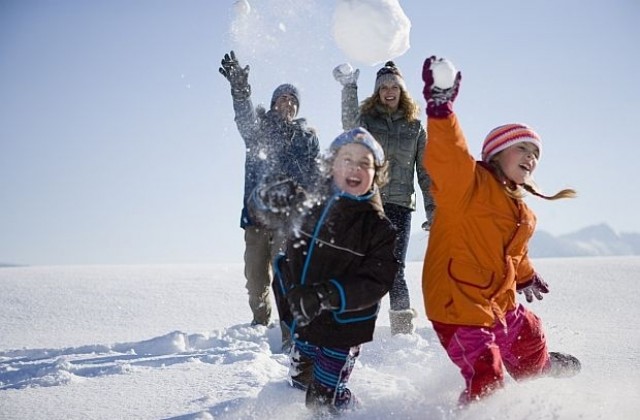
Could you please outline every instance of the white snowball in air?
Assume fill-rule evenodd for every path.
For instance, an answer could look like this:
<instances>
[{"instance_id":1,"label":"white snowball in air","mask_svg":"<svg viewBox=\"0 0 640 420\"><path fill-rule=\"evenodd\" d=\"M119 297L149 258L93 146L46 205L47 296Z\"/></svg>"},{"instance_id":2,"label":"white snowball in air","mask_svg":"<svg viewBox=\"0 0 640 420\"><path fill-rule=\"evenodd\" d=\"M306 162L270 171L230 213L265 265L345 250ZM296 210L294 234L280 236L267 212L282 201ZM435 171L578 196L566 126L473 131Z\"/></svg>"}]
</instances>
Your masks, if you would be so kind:
<instances>
[{"instance_id":1,"label":"white snowball in air","mask_svg":"<svg viewBox=\"0 0 640 420\"><path fill-rule=\"evenodd\" d=\"M357 61L372 66L402 55L409 49L410 44L409 39L411 23L401 7L398 0L338 0L333 17L333 36L337 45L348 57L352 61Z\"/></svg>"},{"instance_id":2,"label":"white snowball in air","mask_svg":"<svg viewBox=\"0 0 640 420\"><path fill-rule=\"evenodd\" d=\"M239 15L245 15L250 13L251 11L251 6L247 0L236 0L234 4L234 9L236 14Z\"/></svg>"},{"instance_id":3,"label":"white snowball in air","mask_svg":"<svg viewBox=\"0 0 640 420\"><path fill-rule=\"evenodd\" d=\"M453 64L448 59L441 58L432 63L431 66L434 82L434 86L443 89L447 89L452 87L455 81L457 70Z\"/></svg>"}]
</instances>

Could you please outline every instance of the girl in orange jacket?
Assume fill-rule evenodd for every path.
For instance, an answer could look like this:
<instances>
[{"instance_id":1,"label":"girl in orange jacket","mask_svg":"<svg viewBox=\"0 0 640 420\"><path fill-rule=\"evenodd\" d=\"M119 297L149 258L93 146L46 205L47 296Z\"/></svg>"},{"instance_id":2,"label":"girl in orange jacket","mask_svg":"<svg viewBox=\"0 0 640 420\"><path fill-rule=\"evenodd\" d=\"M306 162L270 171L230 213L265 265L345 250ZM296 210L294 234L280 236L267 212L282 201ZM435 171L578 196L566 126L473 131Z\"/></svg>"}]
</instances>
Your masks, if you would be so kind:
<instances>
[{"instance_id":1,"label":"girl in orange jacket","mask_svg":"<svg viewBox=\"0 0 640 420\"><path fill-rule=\"evenodd\" d=\"M538 317L516 301L516 291L524 293L529 302L549 291L546 283L536 272L528 256L528 242L535 229L536 217L523 201L526 192L551 200L575 196L575 190L566 189L550 197L539 192L531 178L540 156L541 140L536 132L524 124L507 124L492 130L483 142L482 161L476 161L469 152L468 146L453 110L453 102L458 92L461 76L448 62L431 57L425 61L423 69L424 95L427 102L427 130L429 137L423 162L432 179L431 191L436 207L423 269L423 295L427 315L449 357L460 369L466 383L460 402L465 403L484 396L503 385L503 365L512 377L519 379L542 375L558 376L576 373L581 367L576 357L560 353L549 353L541 323Z\"/></svg>"}]
</instances>

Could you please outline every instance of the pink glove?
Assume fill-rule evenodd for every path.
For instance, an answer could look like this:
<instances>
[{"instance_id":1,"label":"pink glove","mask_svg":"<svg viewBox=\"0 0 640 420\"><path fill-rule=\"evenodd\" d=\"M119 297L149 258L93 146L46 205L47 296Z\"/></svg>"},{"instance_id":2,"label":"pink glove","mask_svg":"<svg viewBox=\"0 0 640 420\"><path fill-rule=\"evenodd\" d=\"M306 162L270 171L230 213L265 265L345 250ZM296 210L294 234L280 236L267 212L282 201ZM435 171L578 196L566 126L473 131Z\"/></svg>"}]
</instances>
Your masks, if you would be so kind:
<instances>
[{"instance_id":1,"label":"pink glove","mask_svg":"<svg viewBox=\"0 0 640 420\"><path fill-rule=\"evenodd\" d=\"M453 113L453 103L458 94L459 87L461 79L461 74L458 70L456 74L453 86L447 89L443 89L434 85L434 79L431 67L434 62L438 60L434 55L425 60L423 67L422 77L425 84L423 94L427 104L426 112L429 117L438 118L445 118Z\"/></svg>"}]
</instances>

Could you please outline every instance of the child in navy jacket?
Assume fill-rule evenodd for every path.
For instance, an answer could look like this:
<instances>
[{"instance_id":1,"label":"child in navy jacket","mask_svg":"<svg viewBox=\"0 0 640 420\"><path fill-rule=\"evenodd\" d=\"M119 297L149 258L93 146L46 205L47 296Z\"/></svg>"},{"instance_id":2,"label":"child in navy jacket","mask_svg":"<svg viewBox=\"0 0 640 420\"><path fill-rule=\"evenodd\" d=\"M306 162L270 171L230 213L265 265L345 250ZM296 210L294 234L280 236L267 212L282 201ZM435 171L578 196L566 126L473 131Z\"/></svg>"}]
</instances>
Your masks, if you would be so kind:
<instances>
[{"instance_id":1,"label":"child in navy jacket","mask_svg":"<svg viewBox=\"0 0 640 420\"><path fill-rule=\"evenodd\" d=\"M280 318L291 330L295 342L291 352L290 384L306 391L306 406L314 410L335 413L356 407L356 400L346 385L363 343L371 341L381 300L392 286L399 264L394 255L395 231L384 213L378 188L384 183L386 168L383 149L364 128L356 128L337 137L332 143L325 164L328 179L316 192L303 194L293 182L282 180L257 188L254 194L254 207L264 220L286 215L287 222L279 227L290 230L285 252L274 261L275 273L273 287Z\"/></svg>"}]
</instances>

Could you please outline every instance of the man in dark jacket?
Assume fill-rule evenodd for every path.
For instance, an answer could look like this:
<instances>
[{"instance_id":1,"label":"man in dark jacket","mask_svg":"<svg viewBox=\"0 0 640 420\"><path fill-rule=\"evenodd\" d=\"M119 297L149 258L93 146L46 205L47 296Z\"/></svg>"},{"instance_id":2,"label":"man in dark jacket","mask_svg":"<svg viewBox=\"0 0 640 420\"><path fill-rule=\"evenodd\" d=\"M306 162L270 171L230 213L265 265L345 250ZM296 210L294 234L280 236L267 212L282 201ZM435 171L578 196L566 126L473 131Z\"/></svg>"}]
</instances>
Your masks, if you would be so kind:
<instances>
[{"instance_id":1,"label":"man in dark jacket","mask_svg":"<svg viewBox=\"0 0 640 420\"><path fill-rule=\"evenodd\" d=\"M251 87L248 82L249 66L242 68L233 50L222 59L219 71L230 83L237 128L246 145L244 196L240 226L245 230L245 251L244 255L246 284L249 296L249 305L253 314L252 325L269 325L271 314L271 306L269 296L271 281L271 262L281 248L284 238L282 232L262 226L260 222L251 217L247 209L247 201L254 188L267 177L280 177L294 180L304 187L310 187L315 181L318 171L317 159L319 151L319 142L314 130L308 127L304 118L295 119L300 105L300 94L296 87L290 84L284 84L277 87L273 93L268 111L261 107L254 108L251 98ZM283 329L283 340L285 338L286 329Z\"/></svg>"}]
</instances>

